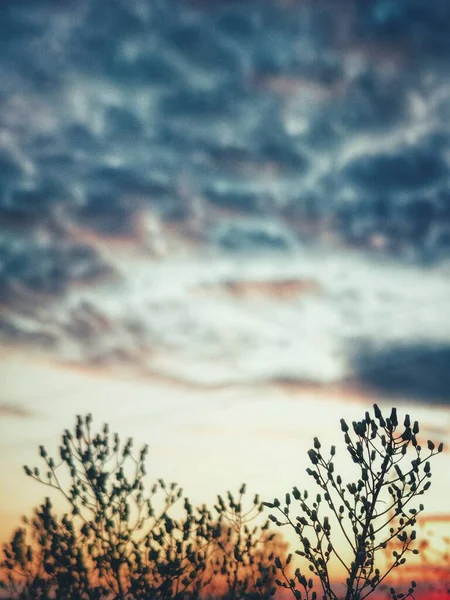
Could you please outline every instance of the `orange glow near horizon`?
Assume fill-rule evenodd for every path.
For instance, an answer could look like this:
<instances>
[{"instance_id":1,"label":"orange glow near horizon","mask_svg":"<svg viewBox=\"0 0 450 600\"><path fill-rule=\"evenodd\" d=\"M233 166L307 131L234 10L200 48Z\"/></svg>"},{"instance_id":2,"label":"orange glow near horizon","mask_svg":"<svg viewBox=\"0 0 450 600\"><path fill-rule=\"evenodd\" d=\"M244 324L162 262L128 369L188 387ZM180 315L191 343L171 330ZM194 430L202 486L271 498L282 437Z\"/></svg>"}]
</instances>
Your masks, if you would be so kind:
<instances>
[{"instance_id":1,"label":"orange glow near horizon","mask_svg":"<svg viewBox=\"0 0 450 600\"><path fill-rule=\"evenodd\" d=\"M383 587L392 586L396 588L398 593L404 592L410 587L411 581L415 581L417 585L414 595L415 600L440 600L448 597L450 582L450 557L448 552L435 553L433 562L429 562L421 555L413 558L412 562L395 570L383 581ZM263 554L267 556L273 547L276 551L278 556L286 556L288 552L295 551L293 547L286 543L281 533L277 532L277 537L273 543L263 549ZM219 573L206 587L205 598L209 597L207 593L211 593L215 596L220 597L220 593L226 588L225 579ZM345 580L347 576L341 569L330 569L331 581L334 589L345 588ZM311 575L308 569L308 562L298 562L298 557L294 555L292 562L287 571L289 577L293 576L294 571L298 566L308 579ZM279 588L277 598L287 598L292 597L289 592L285 597L286 590ZM384 592L376 591L373 595L374 600L378 598L387 598ZM34 541L28 538L27 542L33 549L37 547ZM387 570L380 560L379 566L382 574ZM320 589L320 582L314 577L316 591ZM442 540L437 540L438 544L442 545ZM100 581L96 575L94 581ZM449 541L447 537L447 549L449 546Z\"/></svg>"}]
</instances>

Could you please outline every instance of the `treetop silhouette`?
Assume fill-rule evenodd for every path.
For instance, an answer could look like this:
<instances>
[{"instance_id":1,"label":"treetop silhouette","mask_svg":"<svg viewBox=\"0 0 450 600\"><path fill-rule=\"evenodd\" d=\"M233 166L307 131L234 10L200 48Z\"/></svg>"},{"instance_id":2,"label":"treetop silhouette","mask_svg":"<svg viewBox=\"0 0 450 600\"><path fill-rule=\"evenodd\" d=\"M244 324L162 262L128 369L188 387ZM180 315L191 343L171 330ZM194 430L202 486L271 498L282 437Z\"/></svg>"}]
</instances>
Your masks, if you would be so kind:
<instances>
[{"instance_id":1,"label":"treetop silhouette","mask_svg":"<svg viewBox=\"0 0 450 600\"><path fill-rule=\"evenodd\" d=\"M42 475L39 468L24 467L26 475L59 493L67 502L69 511L61 517L54 513L49 497L4 546L1 584L14 598L29 599L70 598L76 600L143 600L149 598L157 600L211 598L269 600L279 588L290 591L296 600L362 600L388 581L388 577L406 562L409 553L417 554L415 523L425 506L416 502L431 487L431 460L444 449L429 440L424 450L418 442L419 425L406 415L400 427L395 407L387 418L375 404L373 416L367 411L363 419L349 424L341 418L341 426L347 457L356 476L347 481L338 473L337 450L333 445L325 453L317 437L308 453L310 464L306 472L317 492L295 487L280 500L262 502L257 494L248 502L245 483L236 494L219 495L212 511L205 505L194 507L176 483L166 484L162 478L147 486L145 463L149 446L134 451L131 437L123 441L117 433L111 434L107 424L98 432L92 430L92 415L78 416L73 431L64 430L57 460L41 445L38 451L46 469ZM277 532L270 528L270 523L293 529L299 545L288 555L288 546ZM389 588L393 600L402 600L413 595L416 585L413 581L405 592ZM332 578L333 562L346 574L343 587ZM261 521L264 506L273 510L266 521ZM390 557L382 569L379 556Z\"/></svg>"}]
</instances>

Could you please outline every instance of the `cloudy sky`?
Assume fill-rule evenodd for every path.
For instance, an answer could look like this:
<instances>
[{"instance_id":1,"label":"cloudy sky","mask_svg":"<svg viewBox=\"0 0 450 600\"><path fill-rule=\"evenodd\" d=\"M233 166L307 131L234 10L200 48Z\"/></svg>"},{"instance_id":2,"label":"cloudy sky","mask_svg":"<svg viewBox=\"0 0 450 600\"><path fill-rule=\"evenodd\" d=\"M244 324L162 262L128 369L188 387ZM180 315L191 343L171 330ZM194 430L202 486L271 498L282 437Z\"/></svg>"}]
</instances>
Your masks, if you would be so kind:
<instances>
[{"instance_id":1,"label":"cloudy sky","mask_svg":"<svg viewBox=\"0 0 450 600\"><path fill-rule=\"evenodd\" d=\"M7 0L0 4L0 387L1 450L0 535L3 539L46 492L22 476L21 464L34 464L39 443L55 449L62 429L71 426L77 413L92 412L97 423L108 421L115 429L151 445L149 473L180 482L192 499L201 502L244 480L255 490L273 497L300 481L313 435L332 438L342 416L356 420L375 401L389 408L393 403L422 422L424 437L450 442L450 69L450 8L440 0L296 1L81 0L68 2ZM445 453L436 464L437 482L427 504L430 515L447 512L449 458Z\"/></svg>"}]
</instances>

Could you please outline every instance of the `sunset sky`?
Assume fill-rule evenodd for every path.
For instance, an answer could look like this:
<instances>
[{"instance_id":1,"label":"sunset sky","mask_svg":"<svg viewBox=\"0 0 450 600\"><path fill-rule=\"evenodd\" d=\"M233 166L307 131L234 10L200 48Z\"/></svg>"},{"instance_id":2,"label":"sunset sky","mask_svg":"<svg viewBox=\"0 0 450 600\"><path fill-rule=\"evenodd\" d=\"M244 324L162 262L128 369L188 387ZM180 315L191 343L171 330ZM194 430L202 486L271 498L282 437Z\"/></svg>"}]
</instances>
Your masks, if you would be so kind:
<instances>
[{"instance_id":1,"label":"sunset sky","mask_svg":"<svg viewBox=\"0 0 450 600\"><path fill-rule=\"evenodd\" d=\"M392 405L421 423L421 437L450 445L450 37L450 9L439 0L301 1L78 0L69 2L6 0L0 4L0 537L3 542L48 491L24 476L22 465L37 466L40 443L55 454L62 430L72 427L77 414L93 413L94 424L103 424L150 447L148 475L180 483L192 501L212 503L216 495L247 481L250 490L269 500L307 482L303 474L314 435L331 445L340 438L339 419L359 420L375 401L388 411ZM447 450L433 463L433 486L424 504L437 532L448 535L450 458Z\"/></svg>"}]
</instances>

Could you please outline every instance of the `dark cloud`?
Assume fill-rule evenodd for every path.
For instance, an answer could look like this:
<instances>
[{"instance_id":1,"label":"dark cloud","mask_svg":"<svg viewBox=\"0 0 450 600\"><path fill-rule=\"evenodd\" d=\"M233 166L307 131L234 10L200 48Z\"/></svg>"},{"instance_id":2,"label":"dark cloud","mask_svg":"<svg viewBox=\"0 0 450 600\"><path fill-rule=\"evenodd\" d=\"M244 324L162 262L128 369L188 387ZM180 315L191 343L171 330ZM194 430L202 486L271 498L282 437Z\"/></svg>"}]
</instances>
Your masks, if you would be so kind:
<instances>
[{"instance_id":1,"label":"dark cloud","mask_svg":"<svg viewBox=\"0 0 450 600\"><path fill-rule=\"evenodd\" d=\"M24 218L28 218L33 217L42 221L47 218L53 215L55 208L63 206L71 201L72 197L72 193L59 179L48 178L39 181L35 181L29 184L18 185L12 188L6 202L0 205L0 212L4 211L6 214L12 210L22 214Z\"/></svg>"},{"instance_id":2,"label":"dark cloud","mask_svg":"<svg viewBox=\"0 0 450 600\"><path fill-rule=\"evenodd\" d=\"M450 26L450 8L448 3L437 0L376 0L369 3L360 3L358 18L358 28L362 35L369 35L375 39L392 40L401 37L407 40L417 52L428 52L434 55L450 52L450 42L448 34Z\"/></svg>"},{"instance_id":3,"label":"dark cloud","mask_svg":"<svg viewBox=\"0 0 450 600\"><path fill-rule=\"evenodd\" d=\"M100 149L101 145L94 133L83 123L79 123L75 122L69 124L64 133L64 137L68 146L72 148L74 152L80 152L92 153Z\"/></svg>"},{"instance_id":4,"label":"dark cloud","mask_svg":"<svg viewBox=\"0 0 450 600\"><path fill-rule=\"evenodd\" d=\"M65 291L71 282L88 282L99 276L110 274L111 269L97 254L93 248L85 245L64 242L56 243L38 243L27 239L14 237L5 239L0 242L0 300L5 303L9 303L25 296L29 293L35 293L43 295L52 295L59 294Z\"/></svg>"},{"instance_id":5,"label":"dark cloud","mask_svg":"<svg viewBox=\"0 0 450 600\"><path fill-rule=\"evenodd\" d=\"M392 194L399 191L410 192L429 186L435 186L445 180L448 176L448 166L441 156L437 154L434 148L427 149L420 146L413 147L408 145L395 151L371 154L357 158L346 165L343 175L346 180L363 191L367 190L371 192Z\"/></svg>"},{"instance_id":6,"label":"dark cloud","mask_svg":"<svg viewBox=\"0 0 450 600\"><path fill-rule=\"evenodd\" d=\"M114 272L96 245L114 253L126 246L111 243L110 236L129 237L149 250L152 235L161 239L161 251L185 257L195 246L205 258L233 254L231 261L244 265L246 255L267 252L290 265L291 249L302 248L295 258L308 261L310 248L320 240L413 258L427 267L450 256L450 147L449 2L441 0L324 0L285 2L278 0L113 0L106 11L104 0L13 0L0 2L0 338L10 344L33 345L69 360L148 364L162 347L176 358L179 343L204 357L224 337L195 304L192 310L187 298L153 300L160 265L149 264L148 270L120 269L125 282L69 295L72 286L89 283ZM355 358L355 372L365 385L383 394L410 395L432 402L449 402L448 347L411 345L378 350L363 349ZM285 281L242 284L220 286L225 301L262 296L295 299L300 287ZM258 351L270 338L241 332L238 319L235 334ZM354 326L366 297L358 292L348 308L348 318ZM298 377L299 386L311 378L307 367ZM154 216L159 231L153 235L147 211ZM330 299L338 313L341 297Z\"/></svg>"},{"instance_id":7,"label":"dark cloud","mask_svg":"<svg viewBox=\"0 0 450 600\"><path fill-rule=\"evenodd\" d=\"M240 65L239 60L240 55L237 49L233 49L229 44L225 44L223 38L212 28L205 27L207 20L202 21L192 22L191 23L181 20L172 28L167 32L168 40L172 47L179 53L182 60L187 60L197 66L204 68L210 68L216 71L235 75L239 70Z\"/></svg>"},{"instance_id":8,"label":"dark cloud","mask_svg":"<svg viewBox=\"0 0 450 600\"><path fill-rule=\"evenodd\" d=\"M139 136L143 134L143 125L139 118L128 109L123 107L111 107L106 110L105 115L105 132L107 137L111 139L121 139L129 140L136 136Z\"/></svg>"},{"instance_id":9,"label":"dark cloud","mask_svg":"<svg viewBox=\"0 0 450 600\"><path fill-rule=\"evenodd\" d=\"M5 151L0 151L0 182L2 190L6 189L24 176L24 168L20 161L9 153Z\"/></svg>"},{"instance_id":10,"label":"dark cloud","mask_svg":"<svg viewBox=\"0 0 450 600\"><path fill-rule=\"evenodd\" d=\"M434 403L450 404L450 345L428 344L406 344L392 345L380 350L365 348L356 353L353 366L356 376L363 385L383 395L390 395L395 397L412 398L427 402Z\"/></svg>"},{"instance_id":11,"label":"dark cloud","mask_svg":"<svg viewBox=\"0 0 450 600\"><path fill-rule=\"evenodd\" d=\"M92 229L101 233L111 235L123 235L130 234L133 229L133 221L134 211L132 205L119 197L117 193L111 190L97 191L88 196L86 204L77 211L77 216L78 222L87 228Z\"/></svg>"},{"instance_id":12,"label":"dark cloud","mask_svg":"<svg viewBox=\"0 0 450 600\"><path fill-rule=\"evenodd\" d=\"M139 211L147 205L182 228L193 196L202 198L213 218L198 238L225 251L291 248L296 238L309 239L329 229L349 244L400 254L410 250L422 262L432 262L450 255L449 145L450 77L435 55L449 51L450 8L440 0L377 0L373 2L348 1L345 12L338 2L205 2L118 0L105 12L102 0L60 3L21 1L0 3L0 129L0 218L4 234L0 243L0 301L13 302L23 292L55 295L66 291L71 285L110 272L94 248L68 241L69 224L110 235L132 235ZM410 103L415 98L424 108L419 139L403 141L416 122ZM387 136L374 147L369 142L339 166L354 139L370 141L380 131ZM258 224L229 223L227 210L258 218ZM285 227L271 228L269 222L284 219ZM194 182L187 192L179 182ZM340 32L346 31L344 48ZM13 240L18 229L23 235Z\"/></svg>"},{"instance_id":13,"label":"dark cloud","mask_svg":"<svg viewBox=\"0 0 450 600\"><path fill-rule=\"evenodd\" d=\"M340 99L330 107L330 119L333 127L352 132L360 132L390 128L403 122L407 109L407 89L404 83L391 75L387 76L374 69L370 68L353 78L348 84Z\"/></svg>"},{"instance_id":14,"label":"dark cloud","mask_svg":"<svg viewBox=\"0 0 450 600\"><path fill-rule=\"evenodd\" d=\"M286 136L286 139L277 140L273 139L264 140L260 145L260 154L258 158L263 161L267 161L298 175L306 172L311 165L307 153L302 150L302 148L297 148L294 141Z\"/></svg>"},{"instance_id":15,"label":"dark cloud","mask_svg":"<svg viewBox=\"0 0 450 600\"><path fill-rule=\"evenodd\" d=\"M209 118L213 118L226 117L230 108L230 104L233 100L229 89L216 89L210 90L200 89L196 90L187 88L173 91L161 102L161 110L164 116L171 118L176 116L188 119L192 117Z\"/></svg>"}]
</instances>

